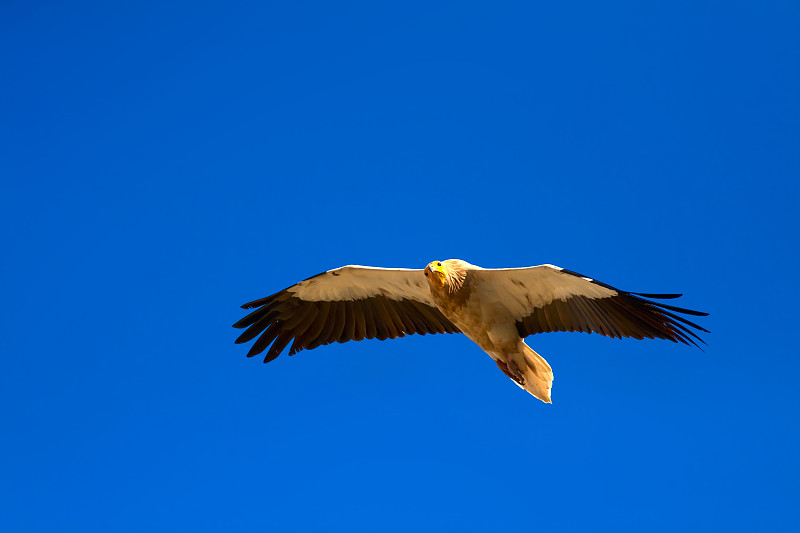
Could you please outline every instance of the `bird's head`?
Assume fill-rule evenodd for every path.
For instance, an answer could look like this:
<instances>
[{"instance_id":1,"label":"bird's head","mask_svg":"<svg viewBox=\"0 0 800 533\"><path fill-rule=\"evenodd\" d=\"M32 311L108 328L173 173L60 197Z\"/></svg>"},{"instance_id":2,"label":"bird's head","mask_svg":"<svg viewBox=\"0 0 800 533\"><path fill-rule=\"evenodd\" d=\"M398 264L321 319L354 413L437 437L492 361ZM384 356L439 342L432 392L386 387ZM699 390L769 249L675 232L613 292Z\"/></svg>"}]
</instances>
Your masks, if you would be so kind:
<instances>
[{"instance_id":1,"label":"bird's head","mask_svg":"<svg viewBox=\"0 0 800 533\"><path fill-rule=\"evenodd\" d=\"M427 278L430 284L439 290L443 290L445 286L445 282L448 276L446 265L440 261L433 261L426 266L424 270L424 274Z\"/></svg>"}]
</instances>

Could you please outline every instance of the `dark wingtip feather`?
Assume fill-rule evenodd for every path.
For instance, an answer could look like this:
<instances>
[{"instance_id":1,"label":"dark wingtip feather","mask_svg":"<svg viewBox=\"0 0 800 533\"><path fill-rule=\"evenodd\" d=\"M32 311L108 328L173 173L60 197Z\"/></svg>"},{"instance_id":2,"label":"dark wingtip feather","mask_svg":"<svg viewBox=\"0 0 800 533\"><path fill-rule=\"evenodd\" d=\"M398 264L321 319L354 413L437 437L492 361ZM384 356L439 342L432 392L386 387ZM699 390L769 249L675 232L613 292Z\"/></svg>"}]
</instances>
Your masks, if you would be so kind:
<instances>
[{"instance_id":1,"label":"dark wingtip feather","mask_svg":"<svg viewBox=\"0 0 800 533\"><path fill-rule=\"evenodd\" d=\"M641 293L631 292L630 294L647 298L664 299L675 299L684 295L682 294L667 294L645 293Z\"/></svg>"},{"instance_id":2,"label":"dark wingtip feather","mask_svg":"<svg viewBox=\"0 0 800 533\"><path fill-rule=\"evenodd\" d=\"M710 313L687 309L658 302L649 302L652 304L661 308L680 313L685 314L696 316L708 316Z\"/></svg>"},{"instance_id":3,"label":"dark wingtip feather","mask_svg":"<svg viewBox=\"0 0 800 533\"><path fill-rule=\"evenodd\" d=\"M242 329L247 327L252 323L251 316L252 315L248 315L235 323L235 324L232 325L233 328Z\"/></svg>"},{"instance_id":4,"label":"dark wingtip feather","mask_svg":"<svg viewBox=\"0 0 800 533\"><path fill-rule=\"evenodd\" d=\"M242 304L240 307L243 309L254 309L269 304L279 297L285 293L285 290L275 294Z\"/></svg>"}]
</instances>

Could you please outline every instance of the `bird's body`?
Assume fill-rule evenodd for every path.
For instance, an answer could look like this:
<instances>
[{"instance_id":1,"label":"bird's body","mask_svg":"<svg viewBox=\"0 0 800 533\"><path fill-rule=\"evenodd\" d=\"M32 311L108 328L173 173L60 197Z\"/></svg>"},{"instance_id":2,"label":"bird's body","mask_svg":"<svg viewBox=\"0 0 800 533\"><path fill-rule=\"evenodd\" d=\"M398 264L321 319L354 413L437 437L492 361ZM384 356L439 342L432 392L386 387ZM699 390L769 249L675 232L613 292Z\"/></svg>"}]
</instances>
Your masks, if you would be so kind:
<instances>
[{"instance_id":1,"label":"bird's body","mask_svg":"<svg viewBox=\"0 0 800 533\"><path fill-rule=\"evenodd\" d=\"M484 269L457 259L432 262L423 270L346 266L317 275L273 295L242 306L257 309L233 326L247 329L236 342L246 342L261 334L247 355L252 357L270 346L264 362L272 361L291 342L290 355L304 349L312 349L324 344L369 338L393 338L415 333L463 333L491 356L499 368L516 383L536 397L549 403L553 376L549 363L523 342L527 335L551 331L575 331L594 332L613 337L660 338L688 344L701 339L688 328L707 331L677 314L706 315L699 312L671 306L645 298L671 299L680 295L627 293L573 272L550 265L510 269Z\"/></svg>"},{"instance_id":2,"label":"bird's body","mask_svg":"<svg viewBox=\"0 0 800 533\"><path fill-rule=\"evenodd\" d=\"M545 360L525 344L515 325L516 321L512 308L504 304L499 288L488 282L485 277L489 271L460 260L446 260L442 266L447 270L458 273L458 283L446 283L445 290L440 290L432 283L430 289L434 304L456 327L490 356L501 370L520 386L541 400L549 403L553 377L552 369ZM438 266L436 262L428 267L428 276L434 275L429 270Z\"/></svg>"}]
</instances>

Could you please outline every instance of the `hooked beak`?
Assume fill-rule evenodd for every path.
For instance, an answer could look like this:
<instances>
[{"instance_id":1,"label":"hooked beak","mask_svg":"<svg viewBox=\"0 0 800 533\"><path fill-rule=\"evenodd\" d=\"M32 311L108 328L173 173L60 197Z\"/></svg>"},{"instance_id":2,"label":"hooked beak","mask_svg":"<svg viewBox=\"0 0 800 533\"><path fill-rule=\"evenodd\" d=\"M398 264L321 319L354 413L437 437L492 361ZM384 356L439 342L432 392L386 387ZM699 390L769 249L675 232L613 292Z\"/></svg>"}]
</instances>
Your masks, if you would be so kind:
<instances>
[{"instance_id":1,"label":"hooked beak","mask_svg":"<svg viewBox=\"0 0 800 533\"><path fill-rule=\"evenodd\" d=\"M444 289L445 284L446 274L443 266L438 266L434 264L428 266L429 274L429 278L431 282L436 288L440 290Z\"/></svg>"}]
</instances>

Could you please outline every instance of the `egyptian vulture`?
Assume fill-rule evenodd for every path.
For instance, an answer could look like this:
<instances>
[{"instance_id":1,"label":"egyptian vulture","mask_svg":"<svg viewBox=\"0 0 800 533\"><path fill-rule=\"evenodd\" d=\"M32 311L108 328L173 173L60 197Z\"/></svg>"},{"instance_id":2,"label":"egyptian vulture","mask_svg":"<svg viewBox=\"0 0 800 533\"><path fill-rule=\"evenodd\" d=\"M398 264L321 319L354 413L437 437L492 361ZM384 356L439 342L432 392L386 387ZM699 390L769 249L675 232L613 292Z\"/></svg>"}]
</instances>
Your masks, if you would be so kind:
<instances>
[{"instance_id":1,"label":"egyptian vulture","mask_svg":"<svg viewBox=\"0 0 800 533\"><path fill-rule=\"evenodd\" d=\"M248 352L248 357L260 354L269 347L263 362L271 362L291 343L289 355L335 342L341 343L352 340L398 338L408 334L463 333L488 354L502 371L518 385L540 400L551 404L552 370L546 360L523 342L531 334L558 331L575 331L601 334L608 337L657 338L694 345L703 340L690 328L703 332L707 330L679 315L707 316L705 313L672 306L652 299L675 299L681 294L651 294L626 292L580 274L548 264L524 268L485 269L457 259L430 262L424 269L396 269L349 265L316 275L272 295L244 304L242 308L255 310L234 324L235 328L247 328L235 342L245 343L259 336Z\"/></svg>"}]
</instances>

